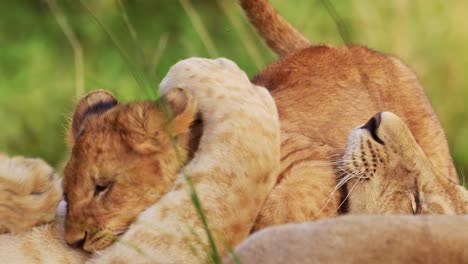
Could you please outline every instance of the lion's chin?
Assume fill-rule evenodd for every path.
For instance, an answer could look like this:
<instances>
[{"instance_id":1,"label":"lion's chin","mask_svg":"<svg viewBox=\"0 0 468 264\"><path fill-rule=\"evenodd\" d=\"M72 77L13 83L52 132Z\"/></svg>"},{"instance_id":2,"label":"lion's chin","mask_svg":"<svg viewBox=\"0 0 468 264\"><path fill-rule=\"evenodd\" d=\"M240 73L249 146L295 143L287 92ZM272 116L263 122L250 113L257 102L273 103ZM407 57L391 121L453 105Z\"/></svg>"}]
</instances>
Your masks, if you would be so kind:
<instances>
[{"instance_id":1,"label":"lion's chin","mask_svg":"<svg viewBox=\"0 0 468 264\"><path fill-rule=\"evenodd\" d=\"M103 232L99 232L94 235L87 238L83 246L83 249L88 252L92 252L104 249L112 244L117 240L118 236L108 232L102 231Z\"/></svg>"}]
</instances>

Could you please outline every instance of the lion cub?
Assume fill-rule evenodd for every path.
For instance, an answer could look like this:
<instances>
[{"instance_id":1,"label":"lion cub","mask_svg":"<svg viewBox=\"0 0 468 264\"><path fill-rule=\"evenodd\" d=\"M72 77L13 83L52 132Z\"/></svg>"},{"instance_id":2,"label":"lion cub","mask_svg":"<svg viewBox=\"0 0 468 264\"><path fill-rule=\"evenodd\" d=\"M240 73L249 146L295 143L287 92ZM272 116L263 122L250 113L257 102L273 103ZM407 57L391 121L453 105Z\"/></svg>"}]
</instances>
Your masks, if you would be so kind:
<instances>
[{"instance_id":1,"label":"lion cub","mask_svg":"<svg viewBox=\"0 0 468 264\"><path fill-rule=\"evenodd\" d=\"M126 231L115 244L99 253L91 262L95 263L144 263L148 262L169 263L196 263L199 257L208 258L206 235L200 218L194 208L187 179L187 174L195 185L219 251L224 253L227 245L235 245L248 236L260 209L275 181L279 164L279 122L275 103L266 89L252 84L244 72L233 62L225 59L210 60L193 58L179 62L173 66L161 84L161 91L168 104L148 101L121 105L109 92L96 91L83 98L76 107L70 133L70 140L73 146L71 157L65 169L64 190L68 205L65 238L70 245L82 247L87 251L95 251L107 247ZM168 117L166 109L172 110L172 117ZM195 248L199 256L192 252Z\"/></svg>"}]
</instances>

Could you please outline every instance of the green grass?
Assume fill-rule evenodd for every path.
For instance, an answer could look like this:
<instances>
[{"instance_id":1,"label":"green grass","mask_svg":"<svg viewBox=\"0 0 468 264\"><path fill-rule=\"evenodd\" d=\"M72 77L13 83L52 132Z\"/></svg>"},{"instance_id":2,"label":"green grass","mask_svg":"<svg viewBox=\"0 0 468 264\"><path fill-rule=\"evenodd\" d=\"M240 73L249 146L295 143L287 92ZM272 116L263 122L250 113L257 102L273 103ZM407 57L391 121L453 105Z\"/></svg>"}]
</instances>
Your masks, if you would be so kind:
<instances>
[{"instance_id":1,"label":"green grass","mask_svg":"<svg viewBox=\"0 0 468 264\"><path fill-rule=\"evenodd\" d=\"M73 52L63 33L44 2L38 1L17 0L4 2L0 11L0 118L2 124L0 131L0 150L13 154L42 157L54 165L60 164L66 157L66 147L64 143L64 132L75 101L74 61ZM395 54L402 58L417 72L446 131L456 165L460 172L468 171L468 114L465 106L468 96L468 79L463 77L468 69L467 34L462 25L468 23L468 5L465 0L403 1L380 1L361 0L357 1L333 1L353 43L364 44L376 50ZM209 57L218 54L232 59L251 75L276 58L255 35L233 0L194 0L190 2L207 30L201 34L183 2L189 1L160 0L156 1L124 1L129 19L138 34L138 44L131 38L120 8L114 1L84 1L116 37L122 48L140 70L152 76L148 87L155 90L159 81L165 74L170 66L179 60L191 56ZM86 91L101 88L109 89L122 101L142 99L149 97L132 75L132 67L95 19L76 1L59 1L84 50L84 82ZM271 0L281 13L315 42L341 44L342 40L333 21L320 1L295 0L293 4L285 1ZM165 38L167 45L160 45ZM210 41L216 49L210 48Z\"/></svg>"}]
</instances>

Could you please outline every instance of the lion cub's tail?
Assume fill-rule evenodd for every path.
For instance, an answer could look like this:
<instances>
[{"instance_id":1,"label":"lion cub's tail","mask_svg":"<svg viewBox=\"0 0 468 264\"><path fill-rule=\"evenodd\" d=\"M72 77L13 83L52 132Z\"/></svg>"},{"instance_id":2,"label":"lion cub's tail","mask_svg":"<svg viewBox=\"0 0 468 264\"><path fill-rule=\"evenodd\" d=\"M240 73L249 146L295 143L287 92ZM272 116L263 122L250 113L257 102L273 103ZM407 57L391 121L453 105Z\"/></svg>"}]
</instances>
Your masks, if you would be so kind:
<instances>
[{"instance_id":1,"label":"lion cub's tail","mask_svg":"<svg viewBox=\"0 0 468 264\"><path fill-rule=\"evenodd\" d=\"M298 50L311 46L310 41L283 18L278 13L267 0L239 0L240 4L249 18L251 22L271 49L279 55L283 56L292 52Z\"/></svg>"}]
</instances>

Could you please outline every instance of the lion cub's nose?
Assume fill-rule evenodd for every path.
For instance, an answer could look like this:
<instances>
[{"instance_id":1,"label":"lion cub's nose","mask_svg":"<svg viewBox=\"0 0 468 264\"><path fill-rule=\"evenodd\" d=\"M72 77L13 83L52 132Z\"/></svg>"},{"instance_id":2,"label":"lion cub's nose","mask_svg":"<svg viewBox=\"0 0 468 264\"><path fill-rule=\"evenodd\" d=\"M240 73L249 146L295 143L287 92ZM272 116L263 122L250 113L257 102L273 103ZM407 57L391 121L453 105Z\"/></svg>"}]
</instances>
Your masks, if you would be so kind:
<instances>
[{"instance_id":1,"label":"lion cub's nose","mask_svg":"<svg viewBox=\"0 0 468 264\"><path fill-rule=\"evenodd\" d=\"M370 133L373 139L377 142L381 144L384 144L384 142L379 138L377 134L377 130L381 123L382 117L382 113L380 112L373 116L366 124L361 127L361 129L367 129Z\"/></svg>"},{"instance_id":2,"label":"lion cub's nose","mask_svg":"<svg viewBox=\"0 0 468 264\"><path fill-rule=\"evenodd\" d=\"M78 231L72 230L74 231L69 231L65 233L65 239L68 245L75 248L82 248L84 244L86 237L86 232L82 231Z\"/></svg>"}]
</instances>

